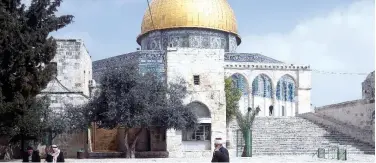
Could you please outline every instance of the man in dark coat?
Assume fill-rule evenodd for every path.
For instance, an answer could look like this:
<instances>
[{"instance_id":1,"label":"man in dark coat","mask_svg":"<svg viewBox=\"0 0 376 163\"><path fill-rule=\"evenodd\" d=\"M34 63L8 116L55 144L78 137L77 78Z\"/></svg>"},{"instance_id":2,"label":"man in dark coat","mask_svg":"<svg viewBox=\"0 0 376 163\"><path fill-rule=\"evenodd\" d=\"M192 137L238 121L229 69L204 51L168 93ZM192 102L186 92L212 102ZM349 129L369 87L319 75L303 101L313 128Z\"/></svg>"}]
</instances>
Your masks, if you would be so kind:
<instances>
[{"instance_id":1,"label":"man in dark coat","mask_svg":"<svg viewBox=\"0 0 376 163\"><path fill-rule=\"evenodd\" d=\"M38 151L34 151L32 147L28 146L30 147L27 147L27 151L25 153L24 151L22 156L23 160L22 162L40 162L41 160L39 154L39 152Z\"/></svg>"},{"instance_id":2,"label":"man in dark coat","mask_svg":"<svg viewBox=\"0 0 376 163\"><path fill-rule=\"evenodd\" d=\"M269 106L269 116L272 116L273 114L273 106L271 106L273 105Z\"/></svg>"},{"instance_id":3,"label":"man in dark coat","mask_svg":"<svg viewBox=\"0 0 376 163\"><path fill-rule=\"evenodd\" d=\"M58 148L56 145L52 145L51 147L47 149L46 147L46 162L53 162L51 163L58 162L65 162L64 157L64 156L63 152L59 149Z\"/></svg>"},{"instance_id":4,"label":"man in dark coat","mask_svg":"<svg viewBox=\"0 0 376 163\"><path fill-rule=\"evenodd\" d=\"M215 149L213 155L212 161L210 162L229 162L229 154L227 149L222 146L223 142L221 138L216 138L214 145L215 145Z\"/></svg>"}]
</instances>

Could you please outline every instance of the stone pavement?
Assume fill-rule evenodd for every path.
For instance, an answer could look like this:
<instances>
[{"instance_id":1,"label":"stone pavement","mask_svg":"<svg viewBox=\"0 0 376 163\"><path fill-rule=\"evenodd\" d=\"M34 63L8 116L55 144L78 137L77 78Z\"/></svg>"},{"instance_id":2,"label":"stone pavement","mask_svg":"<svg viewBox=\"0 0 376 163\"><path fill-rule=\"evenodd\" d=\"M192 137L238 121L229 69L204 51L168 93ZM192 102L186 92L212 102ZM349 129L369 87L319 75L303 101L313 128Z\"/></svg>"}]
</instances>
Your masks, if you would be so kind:
<instances>
[{"instance_id":1,"label":"stone pavement","mask_svg":"<svg viewBox=\"0 0 376 163\"><path fill-rule=\"evenodd\" d=\"M240 157L231 158L231 162L240 162L263 163L301 163L305 162L326 163L334 163L338 162L355 163L375 163L375 155L349 155L347 161L343 161L324 159L318 159L317 157L307 156L257 156L250 158L238 158ZM114 162L141 163L165 163L169 162L176 163L185 163L204 162L209 163L211 160L211 158L168 158L164 159L85 159L81 160L75 159L67 159L66 162L73 162L77 163L82 162L110 163Z\"/></svg>"},{"instance_id":2,"label":"stone pavement","mask_svg":"<svg viewBox=\"0 0 376 163\"><path fill-rule=\"evenodd\" d=\"M375 163L375 155L349 155L347 161L342 161L326 159L318 159L317 157L307 156L257 156L250 158L241 158L239 157L231 158L231 162L235 163L239 162L264 163L302 163L306 162L325 163L365 163ZM130 163L169 163L167 162L176 163L201 163L199 162L206 163L210 163L211 158L166 158L164 159L66 159L66 162L71 163L125 163L123 162ZM16 161L10 161L13 162L20 162L20 160Z\"/></svg>"}]
</instances>

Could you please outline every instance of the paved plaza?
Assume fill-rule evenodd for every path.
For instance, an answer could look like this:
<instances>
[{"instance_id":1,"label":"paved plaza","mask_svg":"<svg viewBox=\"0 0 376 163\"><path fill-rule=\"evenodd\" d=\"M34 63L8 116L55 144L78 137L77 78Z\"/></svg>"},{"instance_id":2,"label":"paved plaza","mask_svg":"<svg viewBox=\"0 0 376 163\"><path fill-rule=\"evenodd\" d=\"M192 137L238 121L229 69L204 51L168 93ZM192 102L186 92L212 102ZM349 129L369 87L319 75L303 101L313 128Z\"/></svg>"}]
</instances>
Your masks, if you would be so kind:
<instances>
[{"instance_id":1,"label":"paved plaza","mask_svg":"<svg viewBox=\"0 0 376 163\"><path fill-rule=\"evenodd\" d=\"M235 163L236 162L260 163L301 163L305 162L326 163L344 162L349 163L375 163L375 155L353 155L349 156L347 161L342 161L326 159L318 159L317 157L307 156L258 156L250 158L242 158L236 157L231 159L230 161ZM164 159L87 159L83 160L73 159L67 159L66 162L87 162L106 163L117 162L138 163L165 163L169 162L174 163L189 163L204 162L208 163L211 162L211 158L168 158Z\"/></svg>"},{"instance_id":2,"label":"paved plaza","mask_svg":"<svg viewBox=\"0 0 376 163\"><path fill-rule=\"evenodd\" d=\"M231 162L237 162L260 163L301 163L305 162L326 163L335 163L339 162L346 163L375 163L375 155L349 155L347 161L341 161L330 159L320 159L316 157L308 156L257 156L250 158L238 158L240 157L231 158ZM211 158L167 158L163 159L66 159L66 162L79 163L107 163L111 163L113 162L118 163L122 162L131 163L169 163L167 162L176 163L189 163L204 162L209 163L211 160ZM18 160L13 162L19 162Z\"/></svg>"},{"instance_id":3,"label":"paved plaza","mask_svg":"<svg viewBox=\"0 0 376 163\"><path fill-rule=\"evenodd\" d=\"M316 157L308 156L302 155L304 156L257 156L250 158L243 158L237 157L231 158L231 162L235 163L239 162L256 163L301 163L305 162L326 163L366 163L375 163L375 155L348 155L348 161L342 161L331 159L320 159ZM167 162L176 163L197 163L201 162L210 163L212 158L159 158L161 159L154 158L149 159L66 159L65 161L69 163L125 163L123 162L130 163L169 163ZM22 162L19 160L9 161L12 162ZM0 162L4 162L1 159Z\"/></svg>"}]
</instances>

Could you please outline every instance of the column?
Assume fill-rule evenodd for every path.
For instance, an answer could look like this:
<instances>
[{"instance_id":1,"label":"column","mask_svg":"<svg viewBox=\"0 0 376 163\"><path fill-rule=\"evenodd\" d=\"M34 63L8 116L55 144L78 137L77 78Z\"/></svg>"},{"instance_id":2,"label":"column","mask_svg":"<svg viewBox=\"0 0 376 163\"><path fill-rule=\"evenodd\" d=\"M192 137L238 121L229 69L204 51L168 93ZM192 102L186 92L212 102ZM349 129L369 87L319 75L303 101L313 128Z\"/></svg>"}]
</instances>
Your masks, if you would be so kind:
<instances>
[{"instance_id":1,"label":"column","mask_svg":"<svg viewBox=\"0 0 376 163\"><path fill-rule=\"evenodd\" d=\"M169 153L169 157L174 158L181 158L183 155L183 148L181 131L179 131L172 129L170 129L166 131L166 142L167 150Z\"/></svg>"},{"instance_id":2,"label":"column","mask_svg":"<svg viewBox=\"0 0 376 163\"><path fill-rule=\"evenodd\" d=\"M277 90L273 90L273 94L272 97L273 95L272 99L273 103L272 101L273 107L273 112L272 116L275 116L276 114L277 108L276 103L277 105L276 91ZM268 116L269 114L269 109L268 111Z\"/></svg>"}]
</instances>

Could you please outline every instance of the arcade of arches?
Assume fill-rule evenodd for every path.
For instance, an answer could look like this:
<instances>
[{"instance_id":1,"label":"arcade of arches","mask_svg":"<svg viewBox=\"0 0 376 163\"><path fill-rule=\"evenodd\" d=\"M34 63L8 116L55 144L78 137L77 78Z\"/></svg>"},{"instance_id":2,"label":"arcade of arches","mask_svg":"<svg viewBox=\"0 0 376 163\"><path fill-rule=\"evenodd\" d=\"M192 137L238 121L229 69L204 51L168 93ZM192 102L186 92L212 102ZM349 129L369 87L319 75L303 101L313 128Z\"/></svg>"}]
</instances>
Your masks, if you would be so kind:
<instances>
[{"instance_id":1,"label":"arcade of arches","mask_svg":"<svg viewBox=\"0 0 376 163\"><path fill-rule=\"evenodd\" d=\"M261 111L260 116L293 116L297 113L296 104L296 86L295 79L289 75L284 75L276 81L272 81L270 77L265 74L261 74L255 77L252 81L250 85L246 77L239 73L235 73L230 77L232 78L234 87L238 88L242 93L239 103L239 107L242 112L246 111L248 107L260 107Z\"/></svg>"}]
</instances>

